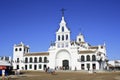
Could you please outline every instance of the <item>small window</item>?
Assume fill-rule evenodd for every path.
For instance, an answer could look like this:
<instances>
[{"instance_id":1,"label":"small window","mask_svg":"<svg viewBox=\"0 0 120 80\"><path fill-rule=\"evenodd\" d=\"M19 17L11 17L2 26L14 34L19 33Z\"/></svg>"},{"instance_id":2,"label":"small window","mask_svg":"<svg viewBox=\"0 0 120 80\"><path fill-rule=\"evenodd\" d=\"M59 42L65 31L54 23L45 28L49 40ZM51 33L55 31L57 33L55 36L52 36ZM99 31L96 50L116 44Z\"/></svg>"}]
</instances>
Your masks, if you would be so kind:
<instances>
[{"instance_id":1,"label":"small window","mask_svg":"<svg viewBox=\"0 0 120 80\"><path fill-rule=\"evenodd\" d=\"M81 38L79 38L79 41L81 41Z\"/></svg>"},{"instance_id":2,"label":"small window","mask_svg":"<svg viewBox=\"0 0 120 80\"><path fill-rule=\"evenodd\" d=\"M19 65L15 66L18 68L16 69L19 69Z\"/></svg>"},{"instance_id":3,"label":"small window","mask_svg":"<svg viewBox=\"0 0 120 80\"><path fill-rule=\"evenodd\" d=\"M29 68L30 69L32 69L32 65L30 63Z\"/></svg>"},{"instance_id":4,"label":"small window","mask_svg":"<svg viewBox=\"0 0 120 80\"><path fill-rule=\"evenodd\" d=\"M46 64L47 60L47 57L44 57L44 61Z\"/></svg>"},{"instance_id":5,"label":"small window","mask_svg":"<svg viewBox=\"0 0 120 80\"><path fill-rule=\"evenodd\" d=\"M15 47L15 51L18 51L17 47L16 49Z\"/></svg>"},{"instance_id":6,"label":"small window","mask_svg":"<svg viewBox=\"0 0 120 80\"><path fill-rule=\"evenodd\" d=\"M39 62L42 62L42 57L39 57Z\"/></svg>"},{"instance_id":7,"label":"small window","mask_svg":"<svg viewBox=\"0 0 120 80\"><path fill-rule=\"evenodd\" d=\"M103 46L101 46L101 49L103 49Z\"/></svg>"},{"instance_id":8,"label":"small window","mask_svg":"<svg viewBox=\"0 0 120 80\"><path fill-rule=\"evenodd\" d=\"M87 58L87 61L90 61L90 56L88 54L86 58Z\"/></svg>"},{"instance_id":9,"label":"small window","mask_svg":"<svg viewBox=\"0 0 120 80\"><path fill-rule=\"evenodd\" d=\"M92 55L92 61L96 61L96 56L94 55Z\"/></svg>"},{"instance_id":10,"label":"small window","mask_svg":"<svg viewBox=\"0 0 120 80\"><path fill-rule=\"evenodd\" d=\"M24 49L24 53L26 51L25 47Z\"/></svg>"},{"instance_id":11,"label":"small window","mask_svg":"<svg viewBox=\"0 0 120 80\"><path fill-rule=\"evenodd\" d=\"M19 63L19 58L17 58L17 63Z\"/></svg>"},{"instance_id":12,"label":"small window","mask_svg":"<svg viewBox=\"0 0 120 80\"><path fill-rule=\"evenodd\" d=\"M60 41L60 35L58 35L58 41Z\"/></svg>"},{"instance_id":13,"label":"small window","mask_svg":"<svg viewBox=\"0 0 120 80\"><path fill-rule=\"evenodd\" d=\"M68 35L66 35L66 40L68 40Z\"/></svg>"},{"instance_id":14,"label":"small window","mask_svg":"<svg viewBox=\"0 0 120 80\"><path fill-rule=\"evenodd\" d=\"M81 57L81 61L85 61L83 54Z\"/></svg>"},{"instance_id":15,"label":"small window","mask_svg":"<svg viewBox=\"0 0 120 80\"><path fill-rule=\"evenodd\" d=\"M27 52L29 52L29 49L27 49Z\"/></svg>"},{"instance_id":16,"label":"small window","mask_svg":"<svg viewBox=\"0 0 120 80\"><path fill-rule=\"evenodd\" d=\"M34 63L37 63L37 57L34 58Z\"/></svg>"},{"instance_id":17,"label":"small window","mask_svg":"<svg viewBox=\"0 0 120 80\"><path fill-rule=\"evenodd\" d=\"M43 68L42 67L40 63L39 65L39 69Z\"/></svg>"},{"instance_id":18,"label":"small window","mask_svg":"<svg viewBox=\"0 0 120 80\"><path fill-rule=\"evenodd\" d=\"M89 62L87 65L88 71L90 67L90 66Z\"/></svg>"},{"instance_id":19,"label":"small window","mask_svg":"<svg viewBox=\"0 0 120 80\"><path fill-rule=\"evenodd\" d=\"M28 63L28 58L26 56L25 61L25 63Z\"/></svg>"},{"instance_id":20,"label":"small window","mask_svg":"<svg viewBox=\"0 0 120 80\"><path fill-rule=\"evenodd\" d=\"M64 35L62 35L62 40L64 40Z\"/></svg>"},{"instance_id":21,"label":"small window","mask_svg":"<svg viewBox=\"0 0 120 80\"><path fill-rule=\"evenodd\" d=\"M62 32L64 32L64 27L62 27Z\"/></svg>"},{"instance_id":22,"label":"small window","mask_svg":"<svg viewBox=\"0 0 120 80\"><path fill-rule=\"evenodd\" d=\"M31 56L30 59L30 63L34 62L33 61Z\"/></svg>"},{"instance_id":23,"label":"small window","mask_svg":"<svg viewBox=\"0 0 120 80\"><path fill-rule=\"evenodd\" d=\"M22 48L19 48L19 51L22 51Z\"/></svg>"},{"instance_id":24,"label":"small window","mask_svg":"<svg viewBox=\"0 0 120 80\"><path fill-rule=\"evenodd\" d=\"M84 70L84 66L85 68L84 64L81 64L81 69Z\"/></svg>"}]
</instances>

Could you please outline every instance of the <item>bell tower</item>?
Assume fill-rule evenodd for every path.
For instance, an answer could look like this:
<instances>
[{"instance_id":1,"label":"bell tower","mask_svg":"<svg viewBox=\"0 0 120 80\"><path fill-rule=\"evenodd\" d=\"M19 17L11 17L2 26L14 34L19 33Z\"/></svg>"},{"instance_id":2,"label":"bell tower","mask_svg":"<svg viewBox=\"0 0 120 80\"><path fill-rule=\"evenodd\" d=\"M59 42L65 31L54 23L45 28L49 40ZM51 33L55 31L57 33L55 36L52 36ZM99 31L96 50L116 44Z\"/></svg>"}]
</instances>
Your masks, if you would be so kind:
<instances>
[{"instance_id":1,"label":"bell tower","mask_svg":"<svg viewBox=\"0 0 120 80\"><path fill-rule=\"evenodd\" d=\"M24 62L24 58L23 58L25 53L29 53L29 46L24 45L22 42L21 43L17 45L15 44L13 48L13 69L20 69L20 70L24 69L24 64L23 66Z\"/></svg>"},{"instance_id":2,"label":"bell tower","mask_svg":"<svg viewBox=\"0 0 120 80\"><path fill-rule=\"evenodd\" d=\"M77 37L77 42L85 42L84 37L84 36L81 32Z\"/></svg>"},{"instance_id":3,"label":"bell tower","mask_svg":"<svg viewBox=\"0 0 120 80\"><path fill-rule=\"evenodd\" d=\"M62 19L59 25L60 26L57 32L56 33L56 44L58 48L61 48L68 47L70 42L70 31L67 26L64 18L64 9L60 10L62 11Z\"/></svg>"}]
</instances>

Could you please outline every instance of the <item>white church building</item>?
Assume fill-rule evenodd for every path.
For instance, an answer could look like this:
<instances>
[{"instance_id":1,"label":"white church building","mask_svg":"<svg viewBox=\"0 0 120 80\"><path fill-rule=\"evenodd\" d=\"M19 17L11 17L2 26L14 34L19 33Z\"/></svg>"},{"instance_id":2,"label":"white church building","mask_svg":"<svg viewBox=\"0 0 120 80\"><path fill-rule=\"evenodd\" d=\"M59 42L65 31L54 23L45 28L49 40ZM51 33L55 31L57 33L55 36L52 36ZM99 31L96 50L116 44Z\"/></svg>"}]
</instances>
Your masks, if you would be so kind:
<instances>
[{"instance_id":1,"label":"white church building","mask_svg":"<svg viewBox=\"0 0 120 80\"><path fill-rule=\"evenodd\" d=\"M20 44L15 44L13 48L13 69L28 70L44 70L49 67L50 68L57 70L93 70L91 69L97 70L101 70L105 69L107 65L106 62L107 58L106 57L106 48L105 44L101 45L93 46L89 44L89 43L85 41L83 33L82 35L81 33L76 36L76 40L74 41L71 40L71 35L70 31L67 26L66 23L64 16L62 16L62 18L60 22L58 31L56 33L56 38L55 42L51 44L48 50L49 51L43 52L29 52L29 46L26 45L21 42Z\"/></svg>"}]
</instances>

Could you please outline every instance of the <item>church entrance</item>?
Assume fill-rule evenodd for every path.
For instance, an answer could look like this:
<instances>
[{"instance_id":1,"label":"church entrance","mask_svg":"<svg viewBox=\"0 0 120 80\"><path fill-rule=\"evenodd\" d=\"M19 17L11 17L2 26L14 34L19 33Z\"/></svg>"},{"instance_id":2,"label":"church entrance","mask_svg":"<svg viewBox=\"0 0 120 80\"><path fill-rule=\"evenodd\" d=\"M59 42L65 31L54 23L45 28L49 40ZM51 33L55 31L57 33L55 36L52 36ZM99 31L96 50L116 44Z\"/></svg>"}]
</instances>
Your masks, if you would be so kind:
<instances>
[{"instance_id":1,"label":"church entrance","mask_svg":"<svg viewBox=\"0 0 120 80\"><path fill-rule=\"evenodd\" d=\"M70 70L71 64L71 57L70 53L66 50L61 50L57 52L56 57L55 64L55 68L59 70Z\"/></svg>"},{"instance_id":2,"label":"church entrance","mask_svg":"<svg viewBox=\"0 0 120 80\"><path fill-rule=\"evenodd\" d=\"M63 60L63 69L65 70L69 70L69 61L67 60Z\"/></svg>"}]
</instances>

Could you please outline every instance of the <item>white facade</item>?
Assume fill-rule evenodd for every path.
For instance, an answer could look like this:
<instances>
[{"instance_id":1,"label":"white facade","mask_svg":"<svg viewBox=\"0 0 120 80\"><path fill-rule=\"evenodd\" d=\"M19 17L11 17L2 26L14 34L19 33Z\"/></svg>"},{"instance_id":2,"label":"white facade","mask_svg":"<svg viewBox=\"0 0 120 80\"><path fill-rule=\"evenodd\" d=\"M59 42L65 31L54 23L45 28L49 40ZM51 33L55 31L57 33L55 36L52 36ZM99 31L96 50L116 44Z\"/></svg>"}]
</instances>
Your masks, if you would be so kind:
<instances>
[{"instance_id":1,"label":"white facade","mask_svg":"<svg viewBox=\"0 0 120 80\"><path fill-rule=\"evenodd\" d=\"M11 57L10 56L8 57L4 56L0 56L0 66L12 66L11 61Z\"/></svg>"},{"instance_id":2,"label":"white facade","mask_svg":"<svg viewBox=\"0 0 120 80\"><path fill-rule=\"evenodd\" d=\"M56 33L56 41L50 45L50 47L47 52L42 52L30 53L29 50L29 46L27 46L22 43L18 44L19 45L14 45L13 54L13 68L15 69L20 68L18 69L31 70L43 70L48 67L58 70L89 70L93 69L97 70L104 69L106 66L106 48L105 44L96 46L92 46L85 41L84 36L83 34L79 34L76 38L76 41L71 41L70 31L67 26L63 15L62 18L62 19L59 25L60 26L57 32Z\"/></svg>"}]
</instances>

